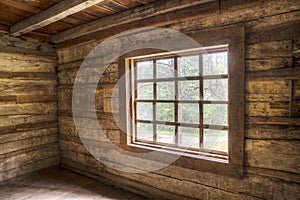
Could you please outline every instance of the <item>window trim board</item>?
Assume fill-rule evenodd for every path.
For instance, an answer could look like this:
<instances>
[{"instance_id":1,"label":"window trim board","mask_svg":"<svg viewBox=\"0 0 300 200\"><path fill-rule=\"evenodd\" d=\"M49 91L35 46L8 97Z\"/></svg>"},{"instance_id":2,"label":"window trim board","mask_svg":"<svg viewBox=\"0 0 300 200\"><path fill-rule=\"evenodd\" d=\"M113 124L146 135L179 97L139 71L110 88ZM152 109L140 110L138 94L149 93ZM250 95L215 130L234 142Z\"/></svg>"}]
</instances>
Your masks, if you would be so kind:
<instances>
[{"instance_id":1,"label":"window trim board","mask_svg":"<svg viewBox=\"0 0 300 200\"><path fill-rule=\"evenodd\" d=\"M244 109L245 94L244 90L245 70L245 31L244 27L231 27L229 28L223 28L219 30L211 31L196 31L188 35L197 41L203 46L216 46L222 44L228 44L228 56L229 64L228 68L229 82L229 109L228 118L229 122L235 119L236 123L230 124L229 131L235 134L229 134L229 142L228 146L229 150L229 154L228 163L215 162L209 159L199 159L186 156L182 156L171 165L185 168L222 175L239 178L243 178L244 146ZM125 58L156 53L161 51L147 49L146 50L130 53L121 57L118 62L119 66L119 77L126 73L126 67L129 65L125 63ZM123 99L128 99L128 90L129 84L126 80L122 85L126 88L120 88L119 99L120 97L120 113L126 113L126 101ZM127 134L121 131L121 144L128 145L128 138ZM131 126L127 121L126 116L120 115L122 125ZM135 151L139 151L138 147L130 146L127 148Z\"/></svg>"}]
</instances>

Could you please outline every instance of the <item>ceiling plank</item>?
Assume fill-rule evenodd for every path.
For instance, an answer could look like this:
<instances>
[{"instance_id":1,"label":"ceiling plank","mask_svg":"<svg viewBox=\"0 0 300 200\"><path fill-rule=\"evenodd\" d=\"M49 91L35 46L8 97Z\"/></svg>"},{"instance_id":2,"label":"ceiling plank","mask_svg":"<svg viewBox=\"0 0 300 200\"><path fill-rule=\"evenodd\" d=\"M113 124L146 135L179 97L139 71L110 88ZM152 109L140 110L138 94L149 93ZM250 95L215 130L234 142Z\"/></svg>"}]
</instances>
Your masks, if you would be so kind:
<instances>
[{"instance_id":1,"label":"ceiling plank","mask_svg":"<svg viewBox=\"0 0 300 200\"><path fill-rule=\"evenodd\" d=\"M32 31L48 25L52 23L60 20L68 16L78 12L99 3L105 0L64 0L45 10L16 24L10 27L10 34L14 36L19 36L21 35Z\"/></svg>"},{"instance_id":2,"label":"ceiling plank","mask_svg":"<svg viewBox=\"0 0 300 200\"><path fill-rule=\"evenodd\" d=\"M106 39L109 37L122 33L124 31L132 30L132 33L136 31L132 29L136 29L150 27L164 27L168 25L175 24L186 21L190 21L195 19L204 18L208 16L217 15L219 12L219 1L214 1L216 2L212 2L195 6L177 10L173 12L168 12L163 14L148 18L146 17L143 19L136 21L111 27L106 29L90 33L77 37L66 40L63 40L63 42L56 43L56 48L66 48L72 46L75 44L85 43L92 40L98 42ZM51 40L53 43L53 35ZM190 15L186 15L187 12ZM64 39L63 37L59 39Z\"/></svg>"},{"instance_id":3,"label":"ceiling plank","mask_svg":"<svg viewBox=\"0 0 300 200\"><path fill-rule=\"evenodd\" d=\"M167 13L170 13L181 9L204 4L210 2L219 2L215 0L197 0L199 1L191 0L165 0L163 1L157 1L153 3L144 6L131 9L109 16L84 24L62 32L52 36L52 42L58 43L78 37L91 33L107 29L112 27L130 23L136 21L148 18Z\"/></svg>"}]
</instances>

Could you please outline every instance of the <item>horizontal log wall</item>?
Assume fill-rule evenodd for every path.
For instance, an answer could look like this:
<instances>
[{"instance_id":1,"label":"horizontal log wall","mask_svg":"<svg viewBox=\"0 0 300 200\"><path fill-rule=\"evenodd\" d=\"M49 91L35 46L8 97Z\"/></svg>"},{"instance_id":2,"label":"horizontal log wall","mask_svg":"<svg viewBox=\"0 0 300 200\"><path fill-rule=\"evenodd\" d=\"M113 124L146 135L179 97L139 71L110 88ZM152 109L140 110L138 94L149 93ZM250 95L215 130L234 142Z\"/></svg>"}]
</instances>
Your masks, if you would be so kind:
<instances>
[{"instance_id":1,"label":"horizontal log wall","mask_svg":"<svg viewBox=\"0 0 300 200\"><path fill-rule=\"evenodd\" d=\"M56 55L54 47L48 44L41 43L35 40L28 40L11 37L5 34L0 34L0 182L4 181L44 168L60 164L59 163L58 126L57 119L57 94L56 90L57 84L56 61Z\"/></svg>"},{"instance_id":2,"label":"horizontal log wall","mask_svg":"<svg viewBox=\"0 0 300 200\"><path fill-rule=\"evenodd\" d=\"M190 21L181 21L168 25L168 27L188 34L206 30L217 30L224 27L237 26L245 27L246 33L246 75L245 90L246 94L245 131L245 173L243 179L238 179L190 170L172 166L154 172L143 174L129 174L111 169L96 161L85 148L79 138L72 117L72 90L77 71L86 55L99 43L113 33L126 29L126 26L95 33L69 41L58 44L59 108L59 128L60 146L62 155L61 160L62 166L97 179L122 186L134 192L169 199L299 199L300 181L300 151L299 147L300 133L300 126L299 103L300 99L299 64L299 44L300 5L298 0L254 1L244 1L240 0L230 1L220 0L211 15L206 14ZM110 105L111 97L117 101L116 95L112 97L112 90L118 79L118 66L115 62L107 70L104 76L99 83L96 97L97 103L96 107L99 121L108 137L115 143L120 143L120 131L114 122ZM81 128L85 129L89 119L89 112L82 113L82 121ZM97 131L89 129L89 133L97 138ZM98 81L97 77L91 76L83 78ZM138 22L133 22L130 26L143 26ZM88 86L84 89L89 90Z\"/></svg>"}]
</instances>

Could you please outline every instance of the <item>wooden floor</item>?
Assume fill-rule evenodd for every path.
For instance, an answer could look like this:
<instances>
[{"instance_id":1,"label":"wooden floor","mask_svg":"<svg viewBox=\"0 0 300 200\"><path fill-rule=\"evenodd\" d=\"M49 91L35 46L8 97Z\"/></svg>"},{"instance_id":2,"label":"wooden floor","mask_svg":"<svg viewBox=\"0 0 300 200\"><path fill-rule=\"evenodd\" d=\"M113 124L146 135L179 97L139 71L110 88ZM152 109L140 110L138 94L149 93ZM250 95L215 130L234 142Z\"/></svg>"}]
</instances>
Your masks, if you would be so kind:
<instances>
[{"instance_id":1,"label":"wooden floor","mask_svg":"<svg viewBox=\"0 0 300 200\"><path fill-rule=\"evenodd\" d=\"M0 185L0 199L3 200L145 200L145 198L136 195L128 192L111 187L91 179L71 172L63 169L55 168L50 168L34 174L25 176L21 178Z\"/></svg>"}]
</instances>

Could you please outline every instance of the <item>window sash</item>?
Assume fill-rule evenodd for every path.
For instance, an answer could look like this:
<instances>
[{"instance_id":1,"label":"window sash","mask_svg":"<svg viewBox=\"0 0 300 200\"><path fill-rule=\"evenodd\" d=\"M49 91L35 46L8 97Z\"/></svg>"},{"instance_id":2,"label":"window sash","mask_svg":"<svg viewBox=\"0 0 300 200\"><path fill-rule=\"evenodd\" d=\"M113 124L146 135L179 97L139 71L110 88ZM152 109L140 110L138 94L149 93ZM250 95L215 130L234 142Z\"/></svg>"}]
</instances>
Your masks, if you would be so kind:
<instances>
[{"instance_id":1,"label":"window sash","mask_svg":"<svg viewBox=\"0 0 300 200\"><path fill-rule=\"evenodd\" d=\"M162 56L133 59L131 61L131 68L133 72L131 75L132 82L131 87L137 88L138 83L153 83L153 99L146 100L138 99L137 96L137 89L134 93L134 99L131 99L131 106L133 120L132 125L134 135L131 140L131 143L138 143L146 145L151 145L173 147L179 150L184 149L199 153L200 152L210 152L211 156L215 156L219 155L224 156L228 159L228 149L226 152L215 150L209 150L204 148L204 129L223 130L227 130L229 136L229 126L203 124L203 106L206 104L223 104L228 105L230 101L207 101L203 100L204 96L204 80L211 80L215 79L219 80L226 79L228 80L227 84L229 84L229 74L212 75L202 76L203 72L202 52L190 52L188 56L199 56L199 76L178 77L178 62L179 56L175 56L171 54ZM179 103L189 103L198 104L199 108L199 123L180 123L178 117L178 110ZM179 146L179 127L199 128L199 148L190 148ZM179 88L179 82L188 80L199 80L199 100L178 100ZM156 118L156 107L157 103L174 103L174 122L162 121L158 121ZM175 82L175 100L157 100L157 82ZM157 63L156 61L162 59L174 59L174 77L166 78L156 78L157 68ZM170 125L175 127L175 144L163 143L157 141L157 125ZM149 61L153 62L153 79L137 79L137 63L143 61ZM152 120L137 120L137 103L152 103ZM153 141L138 139L137 127L137 123L149 124L153 124ZM228 52L228 48L221 47L223 49L210 49L208 53ZM227 107L227 113L229 110L227 105Z\"/></svg>"}]
</instances>

